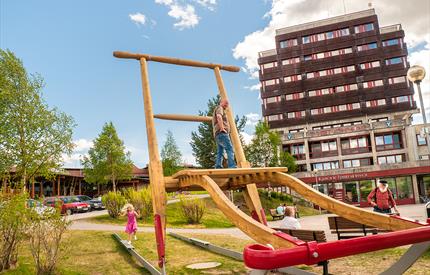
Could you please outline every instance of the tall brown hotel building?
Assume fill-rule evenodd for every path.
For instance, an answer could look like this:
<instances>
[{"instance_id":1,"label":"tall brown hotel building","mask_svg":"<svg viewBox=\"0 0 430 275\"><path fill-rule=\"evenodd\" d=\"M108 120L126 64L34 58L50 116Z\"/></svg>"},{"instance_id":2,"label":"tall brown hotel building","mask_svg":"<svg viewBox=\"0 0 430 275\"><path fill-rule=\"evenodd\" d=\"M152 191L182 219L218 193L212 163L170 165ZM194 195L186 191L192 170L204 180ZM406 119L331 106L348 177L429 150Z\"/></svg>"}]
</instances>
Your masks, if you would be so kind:
<instances>
[{"instance_id":1,"label":"tall brown hotel building","mask_svg":"<svg viewBox=\"0 0 430 275\"><path fill-rule=\"evenodd\" d=\"M400 25L380 27L374 9L358 12L276 30L276 49L260 52L259 57L262 106L263 115L273 131L277 131L282 135L283 148L296 158L299 170L295 175L325 194L354 205L367 206L367 196L376 186L376 181L382 178L387 180L398 204L420 203L430 196L430 165L428 144L422 132L427 125L412 125L412 115L419 112L413 97L414 91L413 86L406 77L409 66L407 59L408 52L404 39L405 34Z\"/></svg>"}]
</instances>

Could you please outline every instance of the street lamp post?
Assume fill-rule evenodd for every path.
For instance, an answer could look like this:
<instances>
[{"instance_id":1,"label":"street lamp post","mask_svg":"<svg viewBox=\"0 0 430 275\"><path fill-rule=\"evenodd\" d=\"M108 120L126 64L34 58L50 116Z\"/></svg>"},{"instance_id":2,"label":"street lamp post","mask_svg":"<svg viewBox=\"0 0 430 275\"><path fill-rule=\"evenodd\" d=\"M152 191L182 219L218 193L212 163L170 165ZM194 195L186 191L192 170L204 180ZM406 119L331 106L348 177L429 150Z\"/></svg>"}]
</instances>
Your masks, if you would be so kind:
<instances>
[{"instance_id":1,"label":"street lamp post","mask_svg":"<svg viewBox=\"0 0 430 275\"><path fill-rule=\"evenodd\" d=\"M427 121L423 99L420 85L421 81L425 78L426 73L425 68L419 65L414 65L409 68L409 69L407 73L407 76L410 81L416 84L418 92L420 104L420 107L422 115L424 126L424 135L426 139L427 147L428 145L429 157L430 155L430 141L429 132L427 128Z\"/></svg>"},{"instance_id":2,"label":"street lamp post","mask_svg":"<svg viewBox=\"0 0 430 275\"><path fill-rule=\"evenodd\" d=\"M315 175L316 183L315 185L317 190L320 192L319 187L318 178L318 174L319 170L318 169L314 169L313 171ZM322 212L321 207L318 205L318 208L320 212L321 215Z\"/></svg>"}]
</instances>

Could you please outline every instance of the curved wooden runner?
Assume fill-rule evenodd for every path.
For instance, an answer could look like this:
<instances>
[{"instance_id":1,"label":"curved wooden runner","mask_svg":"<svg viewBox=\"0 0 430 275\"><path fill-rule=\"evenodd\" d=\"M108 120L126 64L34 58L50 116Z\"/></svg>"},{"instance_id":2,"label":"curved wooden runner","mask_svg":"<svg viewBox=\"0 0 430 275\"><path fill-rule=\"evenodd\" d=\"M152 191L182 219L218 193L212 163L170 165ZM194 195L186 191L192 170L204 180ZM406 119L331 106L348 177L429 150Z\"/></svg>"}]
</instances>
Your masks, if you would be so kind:
<instances>
[{"instance_id":1,"label":"curved wooden runner","mask_svg":"<svg viewBox=\"0 0 430 275\"><path fill-rule=\"evenodd\" d=\"M409 229L419 227L420 225L412 222L395 218L356 207L337 200L319 192L300 180L292 176L278 171L282 168L250 168L246 169L230 169L188 170L183 170L172 177L178 179L178 188L186 188L195 185L200 186L206 190L210 195L219 209L241 230L256 241L262 244L270 244L276 247L292 247L295 245L287 240L275 235L276 231L256 221L240 210L228 199L212 177L217 178L226 178L230 187L235 188L242 188L251 183L265 183L269 182L273 184L284 185L294 190L308 200L335 214L363 224L393 231Z\"/></svg>"}]
</instances>

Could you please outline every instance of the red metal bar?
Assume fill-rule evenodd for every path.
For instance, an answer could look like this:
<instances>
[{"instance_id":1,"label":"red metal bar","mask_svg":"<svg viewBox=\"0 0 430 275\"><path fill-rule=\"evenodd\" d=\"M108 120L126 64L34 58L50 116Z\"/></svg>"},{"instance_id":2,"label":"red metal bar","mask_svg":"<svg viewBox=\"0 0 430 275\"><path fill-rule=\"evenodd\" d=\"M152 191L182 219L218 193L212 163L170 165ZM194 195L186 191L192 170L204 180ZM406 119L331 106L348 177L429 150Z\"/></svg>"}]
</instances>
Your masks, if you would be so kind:
<instances>
[{"instance_id":1,"label":"red metal bar","mask_svg":"<svg viewBox=\"0 0 430 275\"><path fill-rule=\"evenodd\" d=\"M155 237L156 235L157 250L159 259L158 262L159 267L162 268L164 263L165 255L165 245L163 235L163 228L160 215L155 213L154 217Z\"/></svg>"},{"instance_id":2,"label":"red metal bar","mask_svg":"<svg viewBox=\"0 0 430 275\"><path fill-rule=\"evenodd\" d=\"M430 240L430 226L423 227L381 234L324 243L308 242L290 249L271 250L271 248L258 244L246 246L244 250L244 261L247 267L255 269L268 270L297 265L301 264L312 265L322 261L363 253L390 248L399 246L428 241Z\"/></svg>"},{"instance_id":3,"label":"red metal bar","mask_svg":"<svg viewBox=\"0 0 430 275\"><path fill-rule=\"evenodd\" d=\"M264 209L262 208L261 207L260 212L262 219L262 223L267 226L267 224L268 226L267 221Z\"/></svg>"},{"instance_id":4,"label":"red metal bar","mask_svg":"<svg viewBox=\"0 0 430 275\"><path fill-rule=\"evenodd\" d=\"M251 212L251 217L255 220L259 222L261 222L259 219L257 212L254 210Z\"/></svg>"}]
</instances>

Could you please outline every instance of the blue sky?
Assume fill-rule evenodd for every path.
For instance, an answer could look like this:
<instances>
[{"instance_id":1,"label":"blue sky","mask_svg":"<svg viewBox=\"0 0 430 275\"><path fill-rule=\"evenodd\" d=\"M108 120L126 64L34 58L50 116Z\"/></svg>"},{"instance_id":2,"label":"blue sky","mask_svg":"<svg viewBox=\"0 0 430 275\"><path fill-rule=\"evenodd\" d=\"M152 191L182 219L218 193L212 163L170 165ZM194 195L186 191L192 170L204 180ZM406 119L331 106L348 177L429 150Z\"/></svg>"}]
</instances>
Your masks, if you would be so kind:
<instances>
[{"instance_id":1,"label":"blue sky","mask_svg":"<svg viewBox=\"0 0 430 275\"><path fill-rule=\"evenodd\" d=\"M255 58L258 51L274 47L273 29L339 14L339 1L293 0L287 1L269 0L134 0L126 1L98 0L50 1L22 0L0 0L0 48L12 50L24 63L29 72L42 74L47 85L43 91L48 103L73 116L78 124L73 134L77 145L75 154L67 159L66 166L79 166L79 158L91 145L90 141L97 136L105 122L112 121L132 154L132 158L139 167L147 164L146 132L143 111L139 65L137 61L116 59L111 55L114 50L137 52L214 62L239 66L245 69L238 73L222 72L235 114L256 116L261 113L258 91L248 89L259 81L251 76L255 69ZM190 68L150 63L149 72L155 113L170 113L195 114L206 107L206 101L217 93L216 83L211 70ZM172 130L187 162L194 162L189 144L191 131L197 129L197 124L156 120L159 145L163 143L167 129ZM395 15L394 9L379 17L381 21L404 23L411 28L410 42L417 54L416 60L426 59L429 49L429 27L424 24L424 32L414 25L413 19ZM346 0L348 12L367 8L367 4L359 4ZM382 10L393 1L381 1L378 8ZM252 134L252 124L246 127L247 134ZM311 10L303 9L306 4Z\"/></svg>"}]
</instances>

